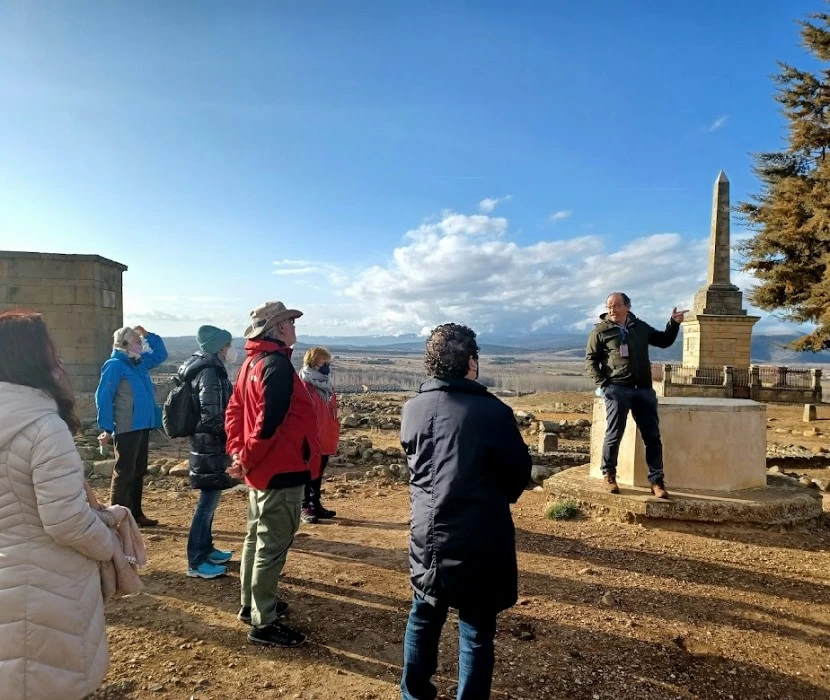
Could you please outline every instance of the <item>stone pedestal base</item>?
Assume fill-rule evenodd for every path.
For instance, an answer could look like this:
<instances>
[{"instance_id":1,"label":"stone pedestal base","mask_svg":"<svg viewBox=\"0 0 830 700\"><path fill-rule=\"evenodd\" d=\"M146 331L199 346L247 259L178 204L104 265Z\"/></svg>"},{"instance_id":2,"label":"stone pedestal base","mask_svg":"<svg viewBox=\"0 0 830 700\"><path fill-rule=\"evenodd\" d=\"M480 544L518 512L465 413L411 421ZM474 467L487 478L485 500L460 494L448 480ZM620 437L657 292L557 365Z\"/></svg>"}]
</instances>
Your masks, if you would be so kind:
<instances>
[{"instance_id":1,"label":"stone pedestal base","mask_svg":"<svg viewBox=\"0 0 830 700\"><path fill-rule=\"evenodd\" d=\"M554 433L539 433L539 443L538 450L540 453L553 452L558 450L558 436Z\"/></svg>"},{"instance_id":2,"label":"stone pedestal base","mask_svg":"<svg viewBox=\"0 0 830 700\"><path fill-rule=\"evenodd\" d=\"M686 320L682 323L683 335L683 365L688 367L705 368L721 368L726 365L741 368L749 367L751 359L751 339L752 327L761 317L742 315L717 315L701 313Z\"/></svg>"},{"instance_id":3,"label":"stone pedestal base","mask_svg":"<svg viewBox=\"0 0 830 700\"><path fill-rule=\"evenodd\" d=\"M663 448L665 480L667 489L700 489L710 491L733 491L766 486L766 405L749 400L693 398L668 398L660 397L658 407ZM633 418L630 414L620 448L616 478L620 485L648 487L644 445L636 429ZM601 478L601 458L606 426L604 399L597 398L594 403L591 439L590 477Z\"/></svg>"}]
</instances>

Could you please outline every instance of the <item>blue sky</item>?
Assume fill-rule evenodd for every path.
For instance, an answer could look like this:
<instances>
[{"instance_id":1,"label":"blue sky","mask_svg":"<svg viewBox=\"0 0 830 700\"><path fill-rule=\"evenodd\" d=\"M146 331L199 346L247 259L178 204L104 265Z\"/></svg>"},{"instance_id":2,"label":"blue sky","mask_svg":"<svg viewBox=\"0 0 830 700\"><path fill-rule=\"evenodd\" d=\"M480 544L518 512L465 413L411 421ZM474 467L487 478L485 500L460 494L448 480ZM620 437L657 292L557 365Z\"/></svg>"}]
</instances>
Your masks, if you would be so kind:
<instances>
[{"instance_id":1,"label":"blue sky","mask_svg":"<svg viewBox=\"0 0 830 700\"><path fill-rule=\"evenodd\" d=\"M189 334L207 320L242 332L248 310L264 299L279 299L306 312L299 332L338 335L416 332L447 320L464 321L483 331L561 331L585 327L612 288L629 290L640 313L656 324L676 305L686 305L704 278L713 181L722 167L731 179L733 202L756 190L749 153L781 147L785 134L769 78L778 58L810 68L794 21L824 7L819 0L700 2L426 2L114 2L5 0L0 15L0 249L100 254L125 263L125 319L168 334Z\"/></svg>"}]
</instances>

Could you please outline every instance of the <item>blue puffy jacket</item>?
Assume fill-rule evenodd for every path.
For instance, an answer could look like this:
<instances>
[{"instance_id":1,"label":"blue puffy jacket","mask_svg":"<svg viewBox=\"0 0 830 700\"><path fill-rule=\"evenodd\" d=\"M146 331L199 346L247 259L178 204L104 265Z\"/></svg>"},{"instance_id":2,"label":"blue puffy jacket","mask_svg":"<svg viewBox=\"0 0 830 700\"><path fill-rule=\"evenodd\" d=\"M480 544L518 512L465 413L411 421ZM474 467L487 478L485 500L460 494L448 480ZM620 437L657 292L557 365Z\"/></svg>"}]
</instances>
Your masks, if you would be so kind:
<instances>
[{"instance_id":1,"label":"blue puffy jacket","mask_svg":"<svg viewBox=\"0 0 830 700\"><path fill-rule=\"evenodd\" d=\"M161 338L157 334L148 333L146 338L151 350L142 354L140 359L133 360L123 351L113 350L111 357L103 365L99 385L96 392L97 420L100 429L117 434L157 427L156 405L153 384L148 372L167 359L167 351Z\"/></svg>"}]
</instances>

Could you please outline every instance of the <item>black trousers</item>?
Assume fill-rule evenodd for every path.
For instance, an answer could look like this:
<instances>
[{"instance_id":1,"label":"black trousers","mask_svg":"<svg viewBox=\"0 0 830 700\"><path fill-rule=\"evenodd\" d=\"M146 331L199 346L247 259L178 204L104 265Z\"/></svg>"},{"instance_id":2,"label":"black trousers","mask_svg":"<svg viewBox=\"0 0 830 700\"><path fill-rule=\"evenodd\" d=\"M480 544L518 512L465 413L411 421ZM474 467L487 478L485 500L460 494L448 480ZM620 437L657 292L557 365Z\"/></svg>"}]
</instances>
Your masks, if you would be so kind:
<instances>
[{"instance_id":1,"label":"black trousers","mask_svg":"<svg viewBox=\"0 0 830 700\"><path fill-rule=\"evenodd\" d=\"M321 468L319 477L306 484L302 506L302 508L312 508L320 505L320 501L323 475L329 459L329 455L323 455L321 459Z\"/></svg>"},{"instance_id":2,"label":"black trousers","mask_svg":"<svg viewBox=\"0 0 830 700\"><path fill-rule=\"evenodd\" d=\"M629 410L631 411L644 443L646 460L648 467L648 481L652 484L663 481L663 456L657 408L658 404L656 395L652 387L636 387L614 384L609 384L604 391L606 414L606 433L604 441L601 467L603 474L616 472L620 444L626 427Z\"/></svg>"},{"instance_id":3,"label":"black trousers","mask_svg":"<svg viewBox=\"0 0 830 700\"><path fill-rule=\"evenodd\" d=\"M111 485L110 503L124 506L130 509L134 517L138 518L143 515L142 504L143 485L148 466L149 429L144 429L114 435L114 445L116 462L114 467Z\"/></svg>"}]
</instances>

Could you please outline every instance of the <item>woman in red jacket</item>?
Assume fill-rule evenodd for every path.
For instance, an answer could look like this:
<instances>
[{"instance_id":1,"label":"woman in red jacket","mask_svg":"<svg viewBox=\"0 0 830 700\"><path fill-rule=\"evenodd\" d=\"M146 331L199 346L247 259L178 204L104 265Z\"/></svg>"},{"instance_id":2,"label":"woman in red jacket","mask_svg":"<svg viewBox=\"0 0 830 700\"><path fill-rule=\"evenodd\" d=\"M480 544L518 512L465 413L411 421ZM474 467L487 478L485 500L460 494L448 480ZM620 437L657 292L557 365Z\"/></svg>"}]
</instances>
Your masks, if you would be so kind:
<instances>
[{"instance_id":1,"label":"woman in red jacket","mask_svg":"<svg viewBox=\"0 0 830 700\"><path fill-rule=\"evenodd\" d=\"M330 375L331 354L323 347L312 347L304 355L304 364L299 374L314 402L318 417L319 437L322 458L319 475L306 486L301 515L302 522L309 524L317 523L319 519L335 518L336 512L323 507L320 500L322 479L329 457L337 452L340 428L338 419L337 398L331 384Z\"/></svg>"}]
</instances>

